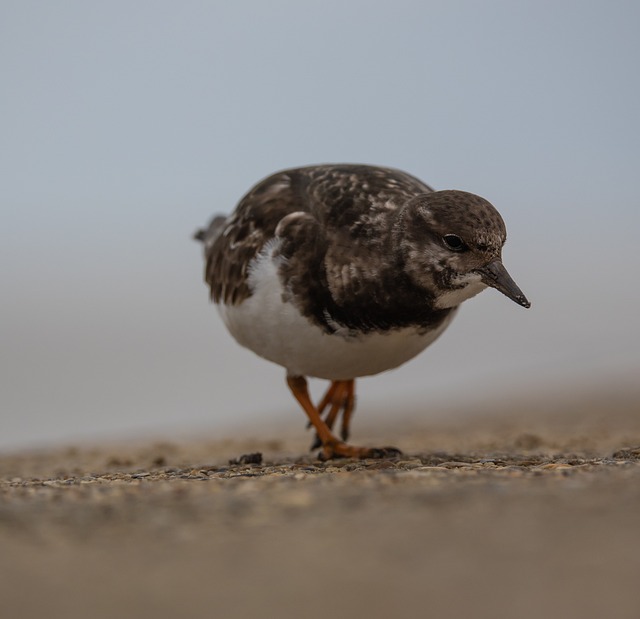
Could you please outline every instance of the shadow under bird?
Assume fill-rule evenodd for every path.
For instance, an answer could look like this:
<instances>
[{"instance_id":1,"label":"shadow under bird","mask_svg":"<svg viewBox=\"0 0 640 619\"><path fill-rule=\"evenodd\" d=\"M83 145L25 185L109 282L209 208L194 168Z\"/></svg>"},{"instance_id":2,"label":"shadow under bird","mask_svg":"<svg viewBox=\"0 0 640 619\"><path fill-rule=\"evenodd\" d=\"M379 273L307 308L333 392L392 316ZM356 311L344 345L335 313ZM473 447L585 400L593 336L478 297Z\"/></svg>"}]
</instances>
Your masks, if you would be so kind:
<instances>
[{"instance_id":1,"label":"shadow under bird","mask_svg":"<svg viewBox=\"0 0 640 619\"><path fill-rule=\"evenodd\" d=\"M498 211L486 200L474 194L455 190L436 191L415 177L395 169L362 165L343 164L310 166L281 171L259 182L242 198L232 215L216 217L194 236L204 244L205 280L226 326L238 343L264 358L284 367L291 391L307 415L317 434L313 448L321 447L320 457L380 457L400 452L394 448L357 447L347 443L355 401L354 379L396 368L424 350L448 327L460 304L490 286L525 308L531 305L502 264L501 251L506 239L506 227ZM309 397L306 376L332 381L324 396L316 406ZM341 439L332 430L341 414Z\"/></svg>"}]
</instances>

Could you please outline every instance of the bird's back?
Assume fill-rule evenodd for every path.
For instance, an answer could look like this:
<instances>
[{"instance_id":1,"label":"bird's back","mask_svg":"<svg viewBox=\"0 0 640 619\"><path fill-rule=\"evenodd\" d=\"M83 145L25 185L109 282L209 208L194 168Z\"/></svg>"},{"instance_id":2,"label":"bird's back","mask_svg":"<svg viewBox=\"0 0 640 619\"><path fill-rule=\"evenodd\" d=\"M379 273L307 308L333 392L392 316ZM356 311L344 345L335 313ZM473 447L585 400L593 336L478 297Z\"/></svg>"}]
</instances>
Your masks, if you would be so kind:
<instances>
[{"instance_id":1,"label":"bird's back","mask_svg":"<svg viewBox=\"0 0 640 619\"><path fill-rule=\"evenodd\" d=\"M310 166L286 170L274 174L259 182L242 198L234 212L228 218L216 217L207 228L196 233L196 238L204 242L206 263L205 278L210 287L213 300L231 305L240 303L251 294L248 282L248 267L253 259L274 235L279 222L290 213L301 212L310 214L326 232L342 231L353 239L366 240L379 225L408 200L418 194L432 192L431 188L420 180L400 170L356 164Z\"/></svg>"}]
</instances>

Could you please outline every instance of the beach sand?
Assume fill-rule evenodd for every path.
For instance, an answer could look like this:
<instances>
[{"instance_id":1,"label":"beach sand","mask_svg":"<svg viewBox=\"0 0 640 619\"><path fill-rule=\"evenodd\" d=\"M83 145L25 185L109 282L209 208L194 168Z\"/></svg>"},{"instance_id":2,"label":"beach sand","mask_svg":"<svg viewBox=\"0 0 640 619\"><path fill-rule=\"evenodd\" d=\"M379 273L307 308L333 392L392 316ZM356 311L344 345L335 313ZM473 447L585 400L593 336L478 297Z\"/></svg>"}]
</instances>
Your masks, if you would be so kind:
<instances>
[{"instance_id":1,"label":"beach sand","mask_svg":"<svg viewBox=\"0 0 640 619\"><path fill-rule=\"evenodd\" d=\"M282 432L252 425L230 437L80 445L0 456L0 612L2 618L213 617L217 618L414 617L537 618L541 617L637 619L640 615L640 389L623 392L588 392L561 399L541 398L436 420L410 410L385 421L356 415L354 444L396 445L406 454L396 459L319 462L308 450L310 434L304 432L302 414ZM254 452L262 453L263 464L229 464L229 460Z\"/></svg>"}]
</instances>

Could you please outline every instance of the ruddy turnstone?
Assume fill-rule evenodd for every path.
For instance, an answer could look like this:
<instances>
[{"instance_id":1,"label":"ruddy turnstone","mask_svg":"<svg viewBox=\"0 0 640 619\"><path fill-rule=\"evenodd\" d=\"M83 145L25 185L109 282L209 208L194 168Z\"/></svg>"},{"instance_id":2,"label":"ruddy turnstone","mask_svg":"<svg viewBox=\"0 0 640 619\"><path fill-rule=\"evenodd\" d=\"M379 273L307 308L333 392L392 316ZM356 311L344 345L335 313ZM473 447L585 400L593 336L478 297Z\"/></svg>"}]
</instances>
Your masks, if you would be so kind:
<instances>
[{"instance_id":1,"label":"ruddy turnstone","mask_svg":"<svg viewBox=\"0 0 640 619\"><path fill-rule=\"evenodd\" d=\"M205 279L226 326L238 343L286 369L287 383L315 429L321 457L377 457L398 451L393 448L356 447L346 443L355 403L354 379L379 373L405 363L430 345L448 327L460 304L490 285L527 309L531 305L502 264L501 251L506 239L506 227L498 211L486 200L474 194L455 190L436 191L411 175L398 170L373 166L344 164L311 166L281 171L259 182L244 196L231 216L217 216L194 237L204 243ZM306 376L331 380L328 390L316 407L309 397ZM341 412L341 441L332 430Z\"/></svg>"}]
</instances>

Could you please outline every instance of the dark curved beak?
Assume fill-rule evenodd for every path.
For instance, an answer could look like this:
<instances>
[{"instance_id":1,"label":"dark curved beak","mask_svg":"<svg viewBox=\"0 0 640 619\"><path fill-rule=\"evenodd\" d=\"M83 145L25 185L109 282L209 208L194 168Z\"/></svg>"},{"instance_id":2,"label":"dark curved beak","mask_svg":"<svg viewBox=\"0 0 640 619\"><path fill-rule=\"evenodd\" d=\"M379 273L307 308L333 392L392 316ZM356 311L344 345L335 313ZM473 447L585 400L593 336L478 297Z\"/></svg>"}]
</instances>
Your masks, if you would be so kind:
<instances>
[{"instance_id":1,"label":"dark curved beak","mask_svg":"<svg viewBox=\"0 0 640 619\"><path fill-rule=\"evenodd\" d=\"M531 304L511 277L500 260L497 259L476 270L481 274L482 281L487 285L496 289L512 300L525 308L529 308Z\"/></svg>"}]
</instances>

